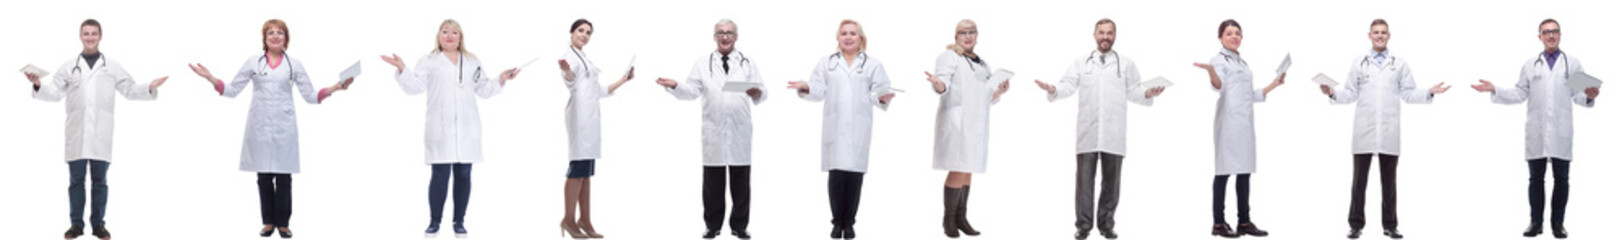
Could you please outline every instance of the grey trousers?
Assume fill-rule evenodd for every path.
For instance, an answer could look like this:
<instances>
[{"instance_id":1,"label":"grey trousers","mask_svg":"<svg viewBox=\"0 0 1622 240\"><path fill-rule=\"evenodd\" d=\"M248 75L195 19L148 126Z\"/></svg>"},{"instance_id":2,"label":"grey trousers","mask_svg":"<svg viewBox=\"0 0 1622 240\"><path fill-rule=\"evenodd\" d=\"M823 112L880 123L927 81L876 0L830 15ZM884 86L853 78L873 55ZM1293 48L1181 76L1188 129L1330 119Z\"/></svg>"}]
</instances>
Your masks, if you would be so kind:
<instances>
[{"instance_id":1,"label":"grey trousers","mask_svg":"<svg viewBox=\"0 0 1622 240\"><path fill-rule=\"evenodd\" d=\"M1075 195L1076 207L1076 218L1075 227L1082 232L1089 231L1095 227L1102 230L1112 230L1114 226L1114 214L1119 202L1120 175L1122 161L1124 156L1101 152L1088 152L1077 155L1076 191ZM1094 218L1094 178L1102 170L1102 181L1099 193L1100 197L1097 202L1097 219Z\"/></svg>"}]
</instances>

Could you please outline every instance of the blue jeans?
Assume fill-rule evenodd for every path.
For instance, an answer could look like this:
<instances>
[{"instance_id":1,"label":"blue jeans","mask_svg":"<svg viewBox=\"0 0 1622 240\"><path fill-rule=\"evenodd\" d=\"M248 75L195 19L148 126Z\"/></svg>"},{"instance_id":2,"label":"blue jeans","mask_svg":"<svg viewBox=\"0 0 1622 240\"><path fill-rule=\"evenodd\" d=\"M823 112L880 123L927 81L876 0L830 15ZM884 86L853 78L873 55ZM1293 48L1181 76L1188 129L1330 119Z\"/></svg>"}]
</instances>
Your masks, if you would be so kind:
<instances>
[{"instance_id":1,"label":"blue jeans","mask_svg":"<svg viewBox=\"0 0 1622 240\"><path fill-rule=\"evenodd\" d=\"M104 226L104 218L108 192L108 187L106 183L106 173L110 163L106 161L87 159L81 159L68 162L70 174L70 184L68 189L70 204L70 214L72 226L84 226L85 188L85 178L87 167L90 171L92 198L92 211L90 219L92 226Z\"/></svg>"},{"instance_id":2,"label":"blue jeans","mask_svg":"<svg viewBox=\"0 0 1622 240\"><path fill-rule=\"evenodd\" d=\"M458 163L454 164L432 164L432 174L428 192L430 209L431 224L436 225L442 221L442 214L446 198L448 183L453 174L455 178L454 207L453 223L462 223L465 215L470 194L470 182L472 165L468 163Z\"/></svg>"}]
</instances>

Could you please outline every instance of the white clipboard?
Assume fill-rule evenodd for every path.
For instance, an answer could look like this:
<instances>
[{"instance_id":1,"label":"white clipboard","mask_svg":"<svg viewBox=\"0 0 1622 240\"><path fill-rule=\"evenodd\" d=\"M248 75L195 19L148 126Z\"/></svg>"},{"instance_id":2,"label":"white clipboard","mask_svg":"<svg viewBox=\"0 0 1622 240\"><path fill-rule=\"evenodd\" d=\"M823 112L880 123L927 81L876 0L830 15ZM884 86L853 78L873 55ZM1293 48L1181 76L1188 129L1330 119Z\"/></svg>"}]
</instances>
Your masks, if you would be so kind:
<instances>
[{"instance_id":1,"label":"white clipboard","mask_svg":"<svg viewBox=\"0 0 1622 240\"><path fill-rule=\"evenodd\" d=\"M1274 76L1281 76L1285 74L1291 65L1292 64L1291 55L1287 52L1286 56L1280 66L1277 70L1277 74Z\"/></svg>"},{"instance_id":2,"label":"white clipboard","mask_svg":"<svg viewBox=\"0 0 1622 240\"><path fill-rule=\"evenodd\" d=\"M755 82L735 81L727 81L723 86L723 91L728 92L745 92L751 89L755 89L764 87L762 83Z\"/></svg>"},{"instance_id":3,"label":"white clipboard","mask_svg":"<svg viewBox=\"0 0 1622 240\"><path fill-rule=\"evenodd\" d=\"M1598 87L1604 82L1584 72L1576 72L1567 79L1565 85L1571 88L1575 91L1582 91L1588 88Z\"/></svg>"},{"instance_id":4,"label":"white clipboard","mask_svg":"<svg viewBox=\"0 0 1622 240\"><path fill-rule=\"evenodd\" d=\"M357 61L345 70L340 73L339 81L342 81L341 85L349 85L353 78L354 78L361 74L361 62Z\"/></svg>"},{"instance_id":5,"label":"white clipboard","mask_svg":"<svg viewBox=\"0 0 1622 240\"><path fill-rule=\"evenodd\" d=\"M1170 87L1174 84L1166 78L1157 76L1153 79L1142 83L1141 86L1145 88Z\"/></svg>"},{"instance_id":6,"label":"white clipboard","mask_svg":"<svg viewBox=\"0 0 1622 240\"><path fill-rule=\"evenodd\" d=\"M1316 83L1323 85L1326 85L1330 87L1336 87L1340 84L1332 78L1322 73L1318 73L1312 80Z\"/></svg>"},{"instance_id":7,"label":"white clipboard","mask_svg":"<svg viewBox=\"0 0 1622 240\"><path fill-rule=\"evenodd\" d=\"M42 79L51 74L51 73L43 69L33 65L29 64L24 67L20 70L22 73L34 75Z\"/></svg>"}]
</instances>

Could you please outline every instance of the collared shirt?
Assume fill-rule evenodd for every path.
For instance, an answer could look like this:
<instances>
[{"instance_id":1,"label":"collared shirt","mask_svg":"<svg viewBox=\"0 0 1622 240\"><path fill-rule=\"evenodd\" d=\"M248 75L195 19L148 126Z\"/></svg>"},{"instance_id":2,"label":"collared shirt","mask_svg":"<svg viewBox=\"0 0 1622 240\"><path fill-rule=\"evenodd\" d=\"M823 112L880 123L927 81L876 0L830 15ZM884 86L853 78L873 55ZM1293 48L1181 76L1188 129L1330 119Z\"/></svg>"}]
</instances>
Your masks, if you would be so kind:
<instances>
[{"instance_id":1,"label":"collared shirt","mask_svg":"<svg viewBox=\"0 0 1622 240\"><path fill-rule=\"evenodd\" d=\"M1377 65L1384 66L1387 59L1389 55L1389 49L1381 51L1371 50L1371 54L1370 54Z\"/></svg>"},{"instance_id":2,"label":"collared shirt","mask_svg":"<svg viewBox=\"0 0 1622 240\"><path fill-rule=\"evenodd\" d=\"M1555 65L1557 58L1559 58L1563 51L1557 49L1553 52L1543 52L1542 55L1544 59L1545 59L1549 69L1553 69Z\"/></svg>"}]
</instances>

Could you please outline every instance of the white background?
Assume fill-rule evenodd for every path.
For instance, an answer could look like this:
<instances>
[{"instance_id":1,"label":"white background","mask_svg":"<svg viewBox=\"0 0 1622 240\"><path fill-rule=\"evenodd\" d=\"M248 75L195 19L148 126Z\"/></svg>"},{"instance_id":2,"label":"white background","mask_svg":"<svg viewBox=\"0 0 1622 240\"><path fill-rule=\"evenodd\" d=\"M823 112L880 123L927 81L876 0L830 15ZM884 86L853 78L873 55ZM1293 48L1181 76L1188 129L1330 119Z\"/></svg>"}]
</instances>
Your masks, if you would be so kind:
<instances>
[{"instance_id":1,"label":"white background","mask_svg":"<svg viewBox=\"0 0 1622 240\"><path fill-rule=\"evenodd\" d=\"M377 55L397 52L411 64L426 53L440 21L450 17L462 22L469 48L493 71L542 57L499 95L481 102L486 162L476 166L468 226L477 239L549 239L561 215L561 194L567 147L562 115L568 92L550 62L566 51L568 23L581 16L596 22L596 36L586 49L610 74L637 54L640 76L603 102L604 148L594 186L595 226L607 236L623 239L687 239L701 235L699 102L678 101L652 83L655 77L685 77L693 62L712 50L711 24L724 17L738 21L739 49L759 65L771 97L755 109L754 213L750 230L761 239L823 239L829 231L825 173L818 171L820 104L795 99L784 82L807 78L815 63L834 51L838 20L851 17L865 24L871 55L884 62L895 86L906 90L888 111L876 113L872 158L857 228L863 239L939 239L943 172L929 169L937 94L930 93L922 74L951 40L956 20L970 18L980 23L980 52L993 67L1017 71L1014 88L993 111L990 171L976 176L969 216L987 239L1067 239L1073 232L1075 98L1049 103L1031 79L1057 80L1069 62L1093 49L1092 24L1103 16L1118 21L1117 50L1136 61L1145 79L1163 75L1177 83L1150 107L1132 106L1118 228L1124 239L1195 239L1207 237L1212 160L1211 123L1217 96L1191 62L1206 61L1220 50L1215 28L1222 19L1236 18L1247 31L1241 51L1258 72L1270 72L1287 51L1295 56L1290 79L1256 108L1260 168L1254 179L1253 217L1277 239L1339 239L1346 231L1353 105L1331 106L1308 79L1319 72L1343 79L1349 60L1368 52L1367 24L1377 16L1390 20L1392 54L1410 61L1420 86L1446 81L1455 87L1429 105L1404 105L1405 143L1400 170L1402 230L1413 239L1517 239L1527 220L1523 142L1524 105L1498 106L1467 86L1481 77L1512 86L1520 66L1539 52L1536 23L1550 17L1562 20L1565 50L1597 77L1619 79L1618 17L1601 1L1480 1L1462 5L1430 2L998 1L903 2L889 1L91 1L16 1L1 15L0 66L13 70L29 63L52 70L78 53L77 24L89 17L104 23L103 51L141 81L171 75L155 102L119 101L108 223L119 239L254 239L260 225L254 175L236 170L250 96L222 98L183 65L199 62L224 75L260 52L259 27L267 18L283 18L291 27L290 56L303 61L319 87L332 84L341 68L362 59L366 71L353 87L318 105L299 104L303 173L295 176L293 228L301 239L415 239L426 223L424 191L430 169L423 164L424 97L403 95ZM62 104L31 100L26 80L14 72L0 92L4 134L0 134L0 158L7 163L0 180L0 239L52 239L67 227ZM1615 90L1607 90L1596 108L1573 111L1577 130L1568 225L1575 239L1615 239L1619 182L1616 141ZM1378 173L1373 173L1369 191L1369 237L1379 237Z\"/></svg>"}]
</instances>

